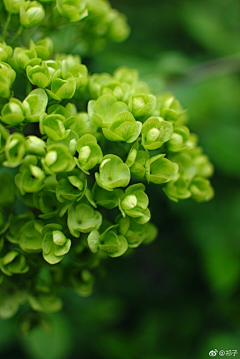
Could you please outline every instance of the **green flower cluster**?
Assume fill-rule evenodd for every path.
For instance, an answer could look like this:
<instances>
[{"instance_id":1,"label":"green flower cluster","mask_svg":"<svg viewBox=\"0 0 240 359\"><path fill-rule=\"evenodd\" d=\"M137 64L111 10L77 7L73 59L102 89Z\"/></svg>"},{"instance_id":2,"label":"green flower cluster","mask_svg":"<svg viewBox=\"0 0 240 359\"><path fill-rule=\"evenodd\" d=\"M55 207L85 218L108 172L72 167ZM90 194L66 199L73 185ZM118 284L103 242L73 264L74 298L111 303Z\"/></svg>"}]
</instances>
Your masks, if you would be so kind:
<instances>
[{"instance_id":1,"label":"green flower cluster","mask_svg":"<svg viewBox=\"0 0 240 359\"><path fill-rule=\"evenodd\" d=\"M0 43L0 113L0 272L0 317L7 318L15 314L20 304L27 302L34 311L54 312L61 309L62 301L55 295L58 287L70 287L80 295L86 296L92 293L95 269L108 257L118 257L142 244L149 244L157 237L157 229L150 221L151 216L146 188L149 183L160 185L168 197L174 201L191 197L198 202L210 200L214 194L209 181L213 168L207 157L197 145L197 137L191 133L185 124L185 113L176 99L170 95L153 96L147 85L139 81L137 71L121 67L112 74L89 74L86 66L82 64L79 56L54 53L53 41L49 38L43 38L35 43L31 40L29 48L19 47L13 48L4 42ZM71 21L77 21L87 15L86 7L93 2L57 0L57 11ZM31 10L35 6L40 9L35 1L24 2L5 0L5 7L24 19L37 19L37 10ZM20 93L14 87L18 80L23 84Z\"/></svg>"},{"instance_id":2,"label":"green flower cluster","mask_svg":"<svg viewBox=\"0 0 240 359\"><path fill-rule=\"evenodd\" d=\"M63 35L71 38L70 49L76 48L80 48L82 53L93 53L101 50L104 46L107 40L115 42L122 42L127 38L130 32L130 28L125 15L112 8L108 0L42 0L38 1L20 0L4 0L0 2L0 20L3 25L2 36L2 40L9 39L11 44L24 32L34 27L38 29L42 39L45 34L51 33L56 41L61 41L62 49L63 43L61 39ZM50 50L45 48L46 43L44 41L39 43L37 48L32 41L32 47L28 55L32 56L32 49L33 47L39 56L45 60L47 56L42 56L42 52L47 52ZM2 54L0 54L0 58L2 62Z\"/></svg>"}]
</instances>

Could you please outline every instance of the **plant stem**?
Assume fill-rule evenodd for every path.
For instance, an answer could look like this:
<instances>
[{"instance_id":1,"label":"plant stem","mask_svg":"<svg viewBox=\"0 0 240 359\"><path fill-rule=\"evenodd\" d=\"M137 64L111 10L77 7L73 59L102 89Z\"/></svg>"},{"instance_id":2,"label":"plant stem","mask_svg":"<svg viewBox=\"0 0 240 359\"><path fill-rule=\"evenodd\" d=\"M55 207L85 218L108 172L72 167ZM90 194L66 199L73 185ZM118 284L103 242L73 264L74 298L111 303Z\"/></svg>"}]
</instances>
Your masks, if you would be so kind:
<instances>
[{"instance_id":1,"label":"plant stem","mask_svg":"<svg viewBox=\"0 0 240 359\"><path fill-rule=\"evenodd\" d=\"M7 32L9 24L10 24L11 18L11 13L8 13L7 19L4 26L2 36L4 41L6 38Z\"/></svg>"},{"instance_id":2,"label":"plant stem","mask_svg":"<svg viewBox=\"0 0 240 359\"><path fill-rule=\"evenodd\" d=\"M12 39L13 40L9 43L12 44L13 44L13 43L21 34L23 30L23 26L21 25L15 35Z\"/></svg>"}]
</instances>

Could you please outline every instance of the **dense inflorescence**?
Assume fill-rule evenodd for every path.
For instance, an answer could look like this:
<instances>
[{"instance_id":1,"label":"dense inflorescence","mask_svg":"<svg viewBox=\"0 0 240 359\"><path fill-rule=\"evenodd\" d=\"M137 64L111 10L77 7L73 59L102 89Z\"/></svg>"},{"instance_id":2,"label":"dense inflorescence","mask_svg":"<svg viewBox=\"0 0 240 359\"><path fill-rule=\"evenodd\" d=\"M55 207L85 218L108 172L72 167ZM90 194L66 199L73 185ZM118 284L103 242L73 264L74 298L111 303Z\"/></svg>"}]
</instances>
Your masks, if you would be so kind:
<instances>
[{"instance_id":1,"label":"dense inflorescence","mask_svg":"<svg viewBox=\"0 0 240 359\"><path fill-rule=\"evenodd\" d=\"M151 93L147 85L139 80L137 71L121 67L112 74L90 74L79 56L55 53L53 43L49 36L36 41L31 40L28 47L10 45L13 35L8 28L12 18L21 25L16 37L27 28L49 21L44 12L49 10L54 23L58 17L65 17L71 22L82 23L81 27L89 36L85 41L107 37L121 41L127 34L128 28L123 17L110 8L106 1L49 1L40 3L33 1L4 0L5 11L9 14L3 33L4 40L0 44L0 102L1 106L0 141L0 236L0 317L7 318L15 314L21 303L28 302L34 311L54 312L61 308L62 303L56 292L59 287L72 287L79 295L86 296L91 293L94 281L94 273L104 259L108 257L118 257L140 245L152 242L157 237L157 229L150 221L149 199L146 192L149 182L159 186L172 201L191 198L199 202L212 199L213 191L208 178L212 175L213 167L208 158L197 145L197 135L191 134L186 124L186 115L179 103L172 95L166 94L156 96ZM105 24L105 31L99 37L97 28ZM118 26L123 30L120 34L117 30Z\"/></svg>"}]
</instances>

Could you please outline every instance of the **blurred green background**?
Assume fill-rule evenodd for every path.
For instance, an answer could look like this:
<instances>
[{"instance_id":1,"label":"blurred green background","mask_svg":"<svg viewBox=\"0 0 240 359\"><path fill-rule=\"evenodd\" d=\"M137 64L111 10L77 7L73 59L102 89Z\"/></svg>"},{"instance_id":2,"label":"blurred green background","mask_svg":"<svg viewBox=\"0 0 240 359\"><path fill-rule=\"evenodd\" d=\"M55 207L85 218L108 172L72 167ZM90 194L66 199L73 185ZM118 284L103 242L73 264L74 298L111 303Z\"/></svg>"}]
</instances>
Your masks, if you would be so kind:
<instances>
[{"instance_id":1,"label":"blurred green background","mask_svg":"<svg viewBox=\"0 0 240 359\"><path fill-rule=\"evenodd\" d=\"M111 5L127 15L133 32L124 44L108 44L107 48L92 59L83 59L88 65L91 72L112 72L117 67L122 65L138 69L143 80L149 83L154 93L171 91L188 111L190 131L198 133L201 145L214 163L215 174L212 180L216 194L214 200L206 204L198 204L190 200L183 201L177 204L170 202L158 187L153 185L149 190L154 223L159 226L159 238L148 247L140 247L130 256L106 261L105 267L96 279L94 294L89 298L82 298L72 293L63 293L65 306L64 312L41 319L47 330L36 328L28 336L19 335L23 312L8 321L0 320L0 359L7 359L163 359L208 359L210 350L237 350L240 356L240 154L240 0L112 0Z\"/></svg>"}]
</instances>

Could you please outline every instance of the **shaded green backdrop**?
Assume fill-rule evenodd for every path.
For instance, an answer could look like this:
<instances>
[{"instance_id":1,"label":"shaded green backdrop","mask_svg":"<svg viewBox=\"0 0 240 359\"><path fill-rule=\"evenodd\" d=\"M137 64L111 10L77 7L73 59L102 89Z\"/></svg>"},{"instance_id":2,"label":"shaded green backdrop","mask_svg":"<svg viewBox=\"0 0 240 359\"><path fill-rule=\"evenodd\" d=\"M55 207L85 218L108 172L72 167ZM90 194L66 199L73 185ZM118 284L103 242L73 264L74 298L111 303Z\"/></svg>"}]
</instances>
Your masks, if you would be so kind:
<instances>
[{"instance_id":1,"label":"shaded green backdrop","mask_svg":"<svg viewBox=\"0 0 240 359\"><path fill-rule=\"evenodd\" d=\"M213 183L216 192L215 199L206 204L197 204L188 199L177 204L170 202L156 186L151 186L150 197L154 223L159 226L159 238L150 246L137 248L132 256L106 261L105 267L97 278L94 294L89 298L80 298L73 293L66 295L64 312L46 318L46 323L53 325L54 331L35 329L26 337L20 334L22 313L8 321L0 320L0 358L61 359L194 359L208 358L210 350L238 350L240 355L240 170L240 2L236 0L130 0L111 0L112 6L127 14L132 30L130 38L123 44L109 44L105 50L93 58L82 59L88 64L91 72L112 72L117 67L123 65L139 69L142 79L148 82L154 92L171 91L188 110L190 130L199 134L200 142L216 167Z\"/></svg>"}]
</instances>

